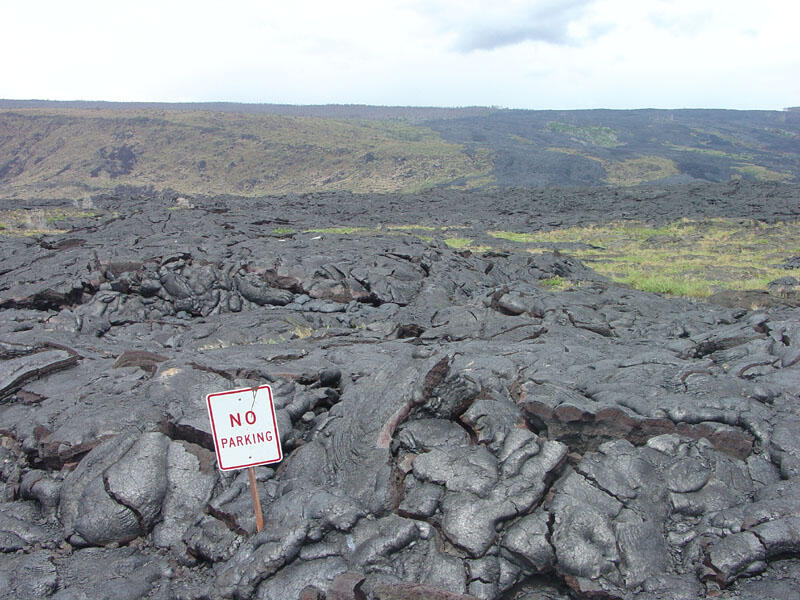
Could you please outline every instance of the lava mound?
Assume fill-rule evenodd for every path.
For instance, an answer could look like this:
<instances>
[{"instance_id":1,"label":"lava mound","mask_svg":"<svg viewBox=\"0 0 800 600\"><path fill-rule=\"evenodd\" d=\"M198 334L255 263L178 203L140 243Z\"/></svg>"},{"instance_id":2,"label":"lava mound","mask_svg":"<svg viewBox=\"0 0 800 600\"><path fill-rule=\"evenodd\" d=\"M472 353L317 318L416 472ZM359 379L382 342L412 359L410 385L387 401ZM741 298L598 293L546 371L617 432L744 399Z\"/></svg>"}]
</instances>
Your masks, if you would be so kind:
<instances>
[{"instance_id":1,"label":"lava mound","mask_svg":"<svg viewBox=\"0 0 800 600\"><path fill-rule=\"evenodd\" d=\"M614 284L565 254L466 250L406 230L314 231L313 209L287 216L292 232L270 225L277 201L199 200L176 211L154 196L104 200L108 216L93 225L43 237L4 237L0 286L0 598L18 598L455 599L618 599L789 598L800 586L800 311L786 305L755 311L654 295ZM257 534L246 473L217 470L204 395L269 383L285 458L277 467L255 468L265 527ZM423 222L425 207L404 199L405 220ZM571 283L560 292L541 283L555 276ZM390 206L372 219L400 219ZM476 214L489 209L476 198Z\"/></svg>"}]
</instances>

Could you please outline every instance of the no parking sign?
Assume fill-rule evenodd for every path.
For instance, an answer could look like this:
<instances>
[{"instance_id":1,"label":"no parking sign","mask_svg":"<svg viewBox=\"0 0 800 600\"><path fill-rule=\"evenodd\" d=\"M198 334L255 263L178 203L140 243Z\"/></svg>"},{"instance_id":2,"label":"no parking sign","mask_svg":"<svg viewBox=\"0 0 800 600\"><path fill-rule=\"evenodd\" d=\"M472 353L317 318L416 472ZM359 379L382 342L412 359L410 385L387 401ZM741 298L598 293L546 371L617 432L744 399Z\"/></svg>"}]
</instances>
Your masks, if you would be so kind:
<instances>
[{"instance_id":1,"label":"no parking sign","mask_svg":"<svg viewBox=\"0 0 800 600\"><path fill-rule=\"evenodd\" d=\"M280 462L282 458L282 454L271 389L269 385L264 385L257 388L249 388L212 393L205 396L220 470L227 471Z\"/></svg>"}]
</instances>

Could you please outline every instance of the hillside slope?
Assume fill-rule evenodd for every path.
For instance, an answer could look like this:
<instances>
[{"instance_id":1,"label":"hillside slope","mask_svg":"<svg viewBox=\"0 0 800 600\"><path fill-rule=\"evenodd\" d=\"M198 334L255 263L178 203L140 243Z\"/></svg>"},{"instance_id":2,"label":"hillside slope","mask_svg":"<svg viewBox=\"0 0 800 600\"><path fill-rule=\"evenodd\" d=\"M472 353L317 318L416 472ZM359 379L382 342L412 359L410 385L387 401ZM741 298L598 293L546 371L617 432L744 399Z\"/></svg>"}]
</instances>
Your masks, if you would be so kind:
<instances>
[{"instance_id":1,"label":"hillside slope","mask_svg":"<svg viewBox=\"0 0 800 600\"><path fill-rule=\"evenodd\" d=\"M439 186L466 188L569 186L626 186L647 183L745 180L800 183L800 111L651 110L529 111L488 108L424 108L352 106L305 106L216 104L54 103L39 101L0 101L0 194L9 198L44 197L77 197L122 185L165 187L187 194L229 194L253 196L317 191L408 192Z\"/></svg>"},{"instance_id":2,"label":"hillside slope","mask_svg":"<svg viewBox=\"0 0 800 600\"><path fill-rule=\"evenodd\" d=\"M184 193L258 195L317 190L362 192L389 191L408 192L440 183L465 182L488 174L492 166L486 151L465 152L463 145L444 142L434 130L401 122L327 119L298 116L252 115L218 112L192 111L45 109L25 109L0 112L0 193L12 197L41 196L73 196L126 184L171 188Z\"/></svg>"},{"instance_id":3,"label":"hillside slope","mask_svg":"<svg viewBox=\"0 0 800 600\"><path fill-rule=\"evenodd\" d=\"M634 185L653 181L682 182L697 180L720 182L736 178L765 181L800 181L800 113L789 111L671 110L586 110L582 111L499 111L491 114L455 120L427 121L428 125L441 133L444 139L476 148L487 147L492 150L495 180L507 186L583 185Z\"/></svg>"}]
</instances>

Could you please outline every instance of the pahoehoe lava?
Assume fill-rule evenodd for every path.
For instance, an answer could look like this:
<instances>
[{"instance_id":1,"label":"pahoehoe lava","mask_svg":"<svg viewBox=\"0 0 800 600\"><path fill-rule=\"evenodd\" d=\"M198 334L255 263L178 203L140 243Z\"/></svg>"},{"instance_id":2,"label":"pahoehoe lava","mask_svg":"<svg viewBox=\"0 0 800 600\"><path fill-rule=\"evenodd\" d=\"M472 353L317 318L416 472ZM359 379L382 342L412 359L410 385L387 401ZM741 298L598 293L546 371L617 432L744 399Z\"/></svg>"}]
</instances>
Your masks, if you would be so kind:
<instances>
[{"instance_id":1,"label":"pahoehoe lava","mask_svg":"<svg viewBox=\"0 0 800 600\"><path fill-rule=\"evenodd\" d=\"M741 182L660 188L482 191L434 190L411 196L333 193L261 198L195 198L177 205L169 194L123 189L93 199L101 219L78 221L68 232L30 237L3 236L0 279L0 598L327 599L500 598L521 600L796 597L800 580L800 308L778 303L760 311L655 295L612 283L567 254L493 250L476 253L449 247L440 234L377 226L425 225L518 231L627 218L651 222L710 216L777 221L799 218L798 186ZM256 468L266 527L256 534L246 473L219 473L203 397L210 392L271 384L285 459L277 468ZM575 284L556 292L539 283L556 275Z\"/></svg>"}]
</instances>

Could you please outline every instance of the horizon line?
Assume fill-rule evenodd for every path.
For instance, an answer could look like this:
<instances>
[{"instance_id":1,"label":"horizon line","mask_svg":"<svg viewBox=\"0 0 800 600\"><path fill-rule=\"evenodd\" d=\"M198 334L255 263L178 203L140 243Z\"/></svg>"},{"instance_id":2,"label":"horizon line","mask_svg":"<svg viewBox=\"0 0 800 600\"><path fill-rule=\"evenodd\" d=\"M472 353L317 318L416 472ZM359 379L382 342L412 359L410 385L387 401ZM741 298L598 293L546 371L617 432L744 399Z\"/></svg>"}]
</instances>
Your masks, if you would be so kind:
<instances>
[{"instance_id":1,"label":"horizon line","mask_svg":"<svg viewBox=\"0 0 800 600\"><path fill-rule=\"evenodd\" d=\"M688 106L666 108L653 106L630 108L611 108L603 107L581 108L524 108L495 105L412 105L390 104L342 103L295 104L283 102L257 102L225 100L179 101L149 100L108 100L17 98L0 98L0 108L5 104L50 104L157 105L165 107L175 106L210 105L225 105L249 107L267 106L295 108L328 108L332 107L351 108L398 109L419 110L480 110L496 112L509 111L554 112L607 111L718 111L757 112L783 112L800 111L800 106L787 106L780 108L741 108L695 107ZM14 108L25 108L21 106Z\"/></svg>"}]
</instances>

